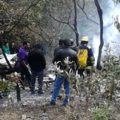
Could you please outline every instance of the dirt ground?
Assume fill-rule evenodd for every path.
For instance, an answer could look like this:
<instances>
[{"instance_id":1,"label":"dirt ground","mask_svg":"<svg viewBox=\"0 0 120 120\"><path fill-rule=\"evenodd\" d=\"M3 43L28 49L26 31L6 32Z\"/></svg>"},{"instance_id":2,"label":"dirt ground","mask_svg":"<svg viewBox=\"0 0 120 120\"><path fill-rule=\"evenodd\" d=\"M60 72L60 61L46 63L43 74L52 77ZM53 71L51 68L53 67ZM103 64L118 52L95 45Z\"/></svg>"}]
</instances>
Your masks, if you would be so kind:
<instances>
[{"instance_id":1,"label":"dirt ground","mask_svg":"<svg viewBox=\"0 0 120 120\"><path fill-rule=\"evenodd\" d=\"M60 107L56 106L52 107L52 106L46 108L48 109L44 109L43 107L33 107L25 106L27 107L15 108L5 108L0 110L0 120L66 120L65 116L66 116L64 111L66 110L64 108L59 106Z\"/></svg>"}]
</instances>

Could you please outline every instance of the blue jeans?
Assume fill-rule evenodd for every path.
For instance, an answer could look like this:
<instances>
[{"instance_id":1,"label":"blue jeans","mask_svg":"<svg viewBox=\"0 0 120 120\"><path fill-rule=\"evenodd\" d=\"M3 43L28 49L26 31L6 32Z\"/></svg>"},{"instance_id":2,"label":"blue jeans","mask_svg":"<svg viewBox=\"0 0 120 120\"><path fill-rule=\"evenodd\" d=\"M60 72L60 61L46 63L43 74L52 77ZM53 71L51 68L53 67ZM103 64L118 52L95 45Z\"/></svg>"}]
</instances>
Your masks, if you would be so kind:
<instances>
[{"instance_id":1,"label":"blue jeans","mask_svg":"<svg viewBox=\"0 0 120 120\"><path fill-rule=\"evenodd\" d=\"M64 83L64 87L66 96L68 97L70 93L69 81L67 80L62 76L57 76L55 81L54 88L52 95L52 96L51 100L56 101L57 98L59 94L59 92L63 83Z\"/></svg>"}]
</instances>

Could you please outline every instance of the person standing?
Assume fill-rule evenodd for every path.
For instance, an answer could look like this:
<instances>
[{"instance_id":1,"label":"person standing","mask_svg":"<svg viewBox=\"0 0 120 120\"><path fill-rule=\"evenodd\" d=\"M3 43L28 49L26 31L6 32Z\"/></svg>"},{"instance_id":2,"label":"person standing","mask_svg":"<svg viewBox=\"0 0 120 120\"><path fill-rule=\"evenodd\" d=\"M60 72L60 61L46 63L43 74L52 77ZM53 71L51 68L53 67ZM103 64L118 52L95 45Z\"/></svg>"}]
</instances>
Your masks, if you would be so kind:
<instances>
[{"instance_id":1,"label":"person standing","mask_svg":"<svg viewBox=\"0 0 120 120\"><path fill-rule=\"evenodd\" d=\"M43 94L43 87L42 89L43 84L43 80L44 70L46 66L46 62L45 57L42 50L41 51L41 46L38 44L36 44L33 48L28 55L28 63L31 69L32 74L31 85L31 94L35 94L35 86L36 78L38 78L38 94Z\"/></svg>"},{"instance_id":2,"label":"person standing","mask_svg":"<svg viewBox=\"0 0 120 120\"><path fill-rule=\"evenodd\" d=\"M18 51L17 47L13 41L10 46L10 53L13 54L17 53Z\"/></svg>"},{"instance_id":3,"label":"person standing","mask_svg":"<svg viewBox=\"0 0 120 120\"><path fill-rule=\"evenodd\" d=\"M29 85L30 88L31 86L31 75L27 66L28 62L27 60L28 54L27 49L26 51L27 47L27 43L25 40L22 44L22 45L19 50L18 55L18 61L20 61L20 71L22 80L28 85Z\"/></svg>"},{"instance_id":4,"label":"person standing","mask_svg":"<svg viewBox=\"0 0 120 120\"><path fill-rule=\"evenodd\" d=\"M78 61L78 73L79 73L81 77L82 75L84 79L84 74L83 73L86 69L87 75L90 75L90 71L91 69L90 68L94 65L94 61L95 61L92 49L89 45L88 47L88 43L89 39L88 41L88 36L83 36L81 40L81 43L78 49L77 55Z\"/></svg>"},{"instance_id":5,"label":"person standing","mask_svg":"<svg viewBox=\"0 0 120 120\"><path fill-rule=\"evenodd\" d=\"M65 70L65 66L64 62L65 58L69 57L69 60L72 61L74 67L74 64L77 64L77 59L76 52L69 47L71 46L70 43L69 39L65 39L64 41L64 45L58 52L57 50L55 57L54 55L53 63L58 62L60 62L56 65L62 70ZM66 78L65 76L61 75L57 75L56 78L53 91L50 104L53 105L54 105L56 104L56 100L59 94L59 92L63 83L64 86L65 92L66 95L64 100L63 103L64 106L68 105L70 93L70 87L69 82Z\"/></svg>"},{"instance_id":6,"label":"person standing","mask_svg":"<svg viewBox=\"0 0 120 120\"><path fill-rule=\"evenodd\" d=\"M3 46L4 53L9 54L10 54L10 49L9 44L10 43L6 42L5 43Z\"/></svg>"}]
</instances>

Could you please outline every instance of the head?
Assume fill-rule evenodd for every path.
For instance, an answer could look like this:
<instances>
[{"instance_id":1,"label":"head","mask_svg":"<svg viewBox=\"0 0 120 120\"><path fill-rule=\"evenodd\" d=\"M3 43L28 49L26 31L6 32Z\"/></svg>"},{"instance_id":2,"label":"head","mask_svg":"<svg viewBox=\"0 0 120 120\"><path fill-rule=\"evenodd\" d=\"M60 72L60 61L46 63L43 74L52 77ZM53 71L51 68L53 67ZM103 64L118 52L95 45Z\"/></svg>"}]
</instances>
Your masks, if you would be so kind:
<instances>
[{"instance_id":1,"label":"head","mask_svg":"<svg viewBox=\"0 0 120 120\"><path fill-rule=\"evenodd\" d=\"M6 41L4 45L7 47L9 47L9 43L7 42Z\"/></svg>"},{"instance_id":2,"label":"head","mask_svg":"<svg viewBox=\"0 0 120 120\"><path fill-rule=\"evenodd\" d=\"M83 36L81 40L81 44L88 44L88 36Z\"/></svg>"},{"instance_id":3,"label":"head","mask_svg":"<svg viewBox=\"0 0 120 120\"><path fill-rule=\"evenodd\" d=\"M64 39L64 47L70 47L71 46L71 42L70 39Z\"/></svg>"},{"instance_id":4,"label":"head","mask_svg":"<svg viewBox=\"0 0 120 120\"><path fill-rule=\"evenodd\" d=\"M31 46L30 42L27 43L28 48L32 47Z\"/></svg>"},{"instance_id":5,"label":"head","mask_svg":"<svg viewBox=\"0 0 120 120\"><path fill-rule=\"evenodd\" d=\"M64 45L64 41L65 40L61 39L59 41L59 47L63 47Z\"/></svg>"},{"instance_id":6,"label":"head","mask_svg":"<svg viewBox=\"0 0 120 120\"><path fill-rule=\"evenodd\" d=\"M16 43L12 42L11 45L14 46L15 44Z\"/></svg>"},{"instance_id":7,"label":"head","mask_svg":"<svg viewBox=\"0 0 120 120\"><path fill-rule=\"evenodd\" d=\"M25 48L26 49L28 45L28 44L25 40L22 44L23 48Z\"/></svg>"},{"instance_id":8,"label":"head","mask_svg":"<svg viewBox=\"0 0 120 120\"><path fill-rule=\"evenodd\" d=\"M43 51L43 46L40 44L35 44L33 47L34 50L39 50Z\"/></svg>"}]
</instances>

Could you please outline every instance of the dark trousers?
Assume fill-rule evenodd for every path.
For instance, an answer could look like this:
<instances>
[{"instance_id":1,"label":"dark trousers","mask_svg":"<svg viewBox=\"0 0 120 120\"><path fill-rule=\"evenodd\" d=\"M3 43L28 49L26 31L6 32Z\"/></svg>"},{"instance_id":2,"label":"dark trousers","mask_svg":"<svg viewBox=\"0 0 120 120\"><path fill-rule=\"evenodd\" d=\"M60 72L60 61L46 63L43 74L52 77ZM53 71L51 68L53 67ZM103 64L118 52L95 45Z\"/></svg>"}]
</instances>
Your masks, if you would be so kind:
<instances>
[{"instance_id":1,"label":"dark trousers","mask_svg":"<svg viewBox=\"0 0 120 120\"><path fill-rule=\"evenodd\" d=\"M43 80L43 73L45 72L41 71L40 72L34 71L32 69L32 73L31 86L31 92L34 92L35 91L35 87L36 77L38 81L38 92L42 92Z\"/></svg>"},{"instance_id":2,"label":"dark trousers","mask_svg":"<svg viewBox=\"0 0 120 120\"><path fill-rule=\"evenodd\" d=\"M78 74L81 75L79 76L84 78L84 74L83 74L85 70L86 69L78 69Z\"/></svg>"},{"instance_id":3,"label":"dark trousers","mask_svg":"<svg viewBox=\"0 0 120 120\"><path fill-rule=\"evenodd\" d=\"M29 85L30 88L31 86L31 75L27 67L25 66L27 65L21 64L21 69L20 74L21 72L21 78L25 84Z\"/></svg>"}]
</instances>

